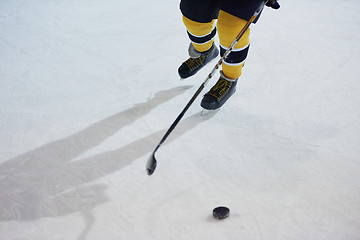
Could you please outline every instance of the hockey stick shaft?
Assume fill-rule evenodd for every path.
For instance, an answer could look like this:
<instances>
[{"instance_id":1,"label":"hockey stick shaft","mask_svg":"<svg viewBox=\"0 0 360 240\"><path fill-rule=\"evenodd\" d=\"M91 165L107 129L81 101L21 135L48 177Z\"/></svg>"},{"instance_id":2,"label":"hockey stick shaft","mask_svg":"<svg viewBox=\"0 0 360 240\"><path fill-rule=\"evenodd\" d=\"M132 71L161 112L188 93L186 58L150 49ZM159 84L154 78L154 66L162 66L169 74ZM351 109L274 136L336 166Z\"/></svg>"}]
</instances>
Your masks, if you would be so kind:
<instances>
[{"instance_id":1,"label":"hockey stick shaft","mask_svg":"<svg viewBox=\"0 0 360 240\"><path fill-rule=\"evenodd\" d=\"M262 10L264 6L267 1L264 1L249 20L246 23L229 47L225 52L218 62L204 81L190 100L182 111L175 120L162 138L150 157L147 163L147 171L148 175L152 175L155 170L157 163L155 156L156 152L165 141L170 134L175 128L192 104L204 88L208 82L213 76L224 60L241 38L254 20L255 20Z\"/></svg>"}]
</instances>

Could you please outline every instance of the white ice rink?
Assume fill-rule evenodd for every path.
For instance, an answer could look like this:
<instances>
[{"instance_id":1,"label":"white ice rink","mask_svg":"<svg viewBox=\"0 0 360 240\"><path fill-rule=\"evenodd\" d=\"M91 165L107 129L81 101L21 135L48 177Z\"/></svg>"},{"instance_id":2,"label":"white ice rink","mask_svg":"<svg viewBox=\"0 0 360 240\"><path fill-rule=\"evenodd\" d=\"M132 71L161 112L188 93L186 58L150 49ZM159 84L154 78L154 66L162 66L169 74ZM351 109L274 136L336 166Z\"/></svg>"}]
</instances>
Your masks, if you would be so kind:
<instances>
[{"instance_id":1,"label":"white ice rink","mask_svg":"<svg viewBox=\"0 0 360 240\"><path fill-rule=\"evenodd\" d=\"M177 68L187 57L188 39L178 6L180 0L87 0L0 0L0 240L360 240L360 27L360 0L282 0L280 10L265 9L258 23L252 26L251 45L243 76L239 80L236 93L220 111L201 117L200 95L166 142L157 152L158 166L153 176L146 175L145 166L148 158L164 134L214 66L213 62L187 81L178 81ZM221 205L230 207L230 218L220 221L211 218L212 209ZM217 81L218 73L209 83L204 93Z\"/></svg>"}]
</instances>

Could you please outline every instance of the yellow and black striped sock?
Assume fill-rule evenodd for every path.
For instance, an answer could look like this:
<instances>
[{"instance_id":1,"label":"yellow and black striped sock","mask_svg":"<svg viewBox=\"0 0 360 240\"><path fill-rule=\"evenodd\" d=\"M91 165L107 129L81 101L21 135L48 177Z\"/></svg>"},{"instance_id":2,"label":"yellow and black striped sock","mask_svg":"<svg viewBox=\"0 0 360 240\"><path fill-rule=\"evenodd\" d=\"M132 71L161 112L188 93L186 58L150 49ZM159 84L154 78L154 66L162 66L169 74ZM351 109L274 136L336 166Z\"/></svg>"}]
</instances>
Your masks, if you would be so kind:
<instances>
[{"instance_id":1,"label":"yellow and black striped sock","mask_svg":"<svg viewBox=\"0 0 360 240\"><path fill-rule=\"evenodd\" d=\"M213 44L216 33L215 19L212 21L208 23L202 23L193 21L183 16L183 21L187 29L187 32L190 39L195 49L199 52L204 52L210 49Z\"/></svg>"},{"instance_id":2,"label":"yellow and black striped sock","mask_svg":"<svg viewBox=\"0 0 360 240\"><path fill-rule=\"evenodd\" d=\"M247 30L239 41L234 47L223 63L222 68L223 74L228 78L232 79L236 79L240 77L243 66L248 53L249 47L249 43L250 29ZM222 56L234 40L238 34L245 25L246 21L223 11L220 11L219 14L217 26L220 42L220 52Z\"/></svg>"}]
</instances>

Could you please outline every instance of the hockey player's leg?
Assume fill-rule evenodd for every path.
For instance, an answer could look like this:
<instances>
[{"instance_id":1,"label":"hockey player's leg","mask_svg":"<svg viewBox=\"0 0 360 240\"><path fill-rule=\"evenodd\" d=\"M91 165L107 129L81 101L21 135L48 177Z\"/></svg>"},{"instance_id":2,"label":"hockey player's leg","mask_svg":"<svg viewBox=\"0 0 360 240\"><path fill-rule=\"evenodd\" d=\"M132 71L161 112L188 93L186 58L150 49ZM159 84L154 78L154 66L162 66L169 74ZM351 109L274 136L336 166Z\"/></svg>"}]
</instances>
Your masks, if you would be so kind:
<instances>
[{"instance_id":1,"label":"hockey player's leg","mask_svg":"<svg viewBox=\"0 0 360 240\"><path fill-rule=\"evenodd\" d=\"M216 34L215 19L207 23L202 23L193 21L183 16L183 21L187 29L187 32L191 42L188 50L190 58L185 61L178 69L179 76L182 78L186 78L191 76L198 72L199 70L213 59L218 56L219 52L214 43L214 39Z\"/></svg>"},{"instance_id":2,"label":"hockey player's leg","mask_svg":"<svg viewBox=\"0 0 360 240\"><path fill-rule=\"evenodd\" d=\"M222 69L220 77L218 81L204 96L201 103L201 106L206 109L216 109L220 107L235 93L237 81L241 74L241 71L248 53L249 45L249 40L250 30L248 29L234 48L225 59L222 65ZM220 40L220 51L223 55L228 48L238 33L245 25L246 21L229 14L223 11L220 11L217 27Z\"/></svg>"}]
</instances>

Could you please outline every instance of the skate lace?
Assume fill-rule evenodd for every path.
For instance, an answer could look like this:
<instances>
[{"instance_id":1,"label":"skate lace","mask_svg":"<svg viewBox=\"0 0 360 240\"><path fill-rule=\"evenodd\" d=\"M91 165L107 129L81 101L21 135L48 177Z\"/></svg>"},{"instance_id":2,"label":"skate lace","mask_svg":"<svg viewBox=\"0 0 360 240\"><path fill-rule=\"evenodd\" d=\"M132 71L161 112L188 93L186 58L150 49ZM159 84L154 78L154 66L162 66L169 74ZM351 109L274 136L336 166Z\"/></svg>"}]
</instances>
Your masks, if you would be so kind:
<instances>
[{"instance_id":1,"label":"skate lace","mask_svg":"<svg viewBox=\"0 0 360 240\"><path fill-rule=\"evenodd\" d=\"M218 82L210 89L209 94L210 94L219 100L224 96L226 95L226 94L229 90L232 85L232 82L226 80L222 78L220 78Z\"/></svg>"},{"instance_id":2,"label":"skate lace","mask_svg":"<svg viewBox=\"0 0 360 240\"><path fill-rule=\"evenodd\" d=\"M185 61L185 63L189 68L192 71L199 67L199 66L204 65L204 62L205 56L201 56L197 58L189 58L189 59Z\"/></svg>"}]
</instances>

